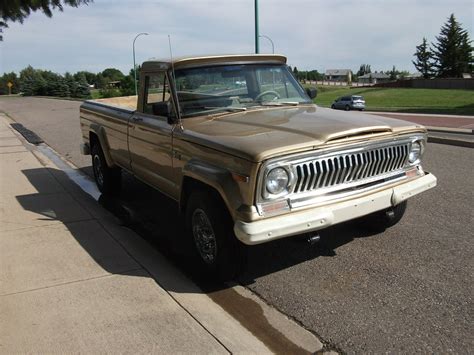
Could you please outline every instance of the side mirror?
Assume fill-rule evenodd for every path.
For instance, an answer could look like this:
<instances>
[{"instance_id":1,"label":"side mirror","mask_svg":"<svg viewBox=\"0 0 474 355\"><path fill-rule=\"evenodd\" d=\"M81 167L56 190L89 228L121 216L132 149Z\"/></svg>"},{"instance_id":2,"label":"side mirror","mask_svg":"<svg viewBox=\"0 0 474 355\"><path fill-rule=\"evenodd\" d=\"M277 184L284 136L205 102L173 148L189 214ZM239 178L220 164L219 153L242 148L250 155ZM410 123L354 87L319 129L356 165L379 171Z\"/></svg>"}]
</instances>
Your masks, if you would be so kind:
<instances>
[{"instance_id":1,"label":"side mirror","mask_svg":"<svg viewBox=\"0 0 474 355\"><path fill-rule=\"evenodd\" d=\"M164 117L166 117L169 124L173 124L175 123L175 119L171 114L172 110L171 107L171 103L170 101L166 101L164 102L160 102L152 104L152 111L153 115Z\"/></svg>"},{"instance_id":2,"label":"side mirror","mask_svg":"<svg viewBox=\"0 0 474 355\"><path fill-rule=\"evenodd\" d=\"M306 92L308 96L312 99L316 98L317 94L317 89L313 87L309 87L311 88L306 88Z\"/></svg>"}]
</instances>

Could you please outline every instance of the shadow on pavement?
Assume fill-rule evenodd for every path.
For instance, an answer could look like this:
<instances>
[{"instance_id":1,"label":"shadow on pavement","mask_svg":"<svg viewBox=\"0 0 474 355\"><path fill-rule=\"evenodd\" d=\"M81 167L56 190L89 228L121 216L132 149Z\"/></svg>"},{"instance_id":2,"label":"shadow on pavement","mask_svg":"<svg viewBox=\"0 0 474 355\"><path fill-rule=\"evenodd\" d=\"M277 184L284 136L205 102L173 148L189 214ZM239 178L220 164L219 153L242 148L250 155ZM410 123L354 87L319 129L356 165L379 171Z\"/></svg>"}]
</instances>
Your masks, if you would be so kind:
<instances>
[{"instance_id":1,"label":"shadow on pavement","mask_svg":"<svg viewBox=\"0 0 474 355\"><path fill-rule=\"evenodd\" d=\"M228 288L225 284L206 279L195 266L193 253L186 240L182 220L178 213L177 204L154 189L138 181L129 174L124 174L122 194L115 198L100 196L98 204L69 179L62 171L49 168L23 170L23 173L41 195L44 184L40 178L39 170L46 169L69 191L80 197L80 204L94 217L95 211L101 211L99 204L115 216L119 225L131 229L144 239L195 282L206 293L213 292ZM337 255L337 248L359 237L367 237L374 234L360 230L355 223L347 223L320 231L321 241L313 245L307 242L307 235L298 236L246 248L247 256L247 264L238 281L244 285L253 283L256 278L282 270L315 258L324 257L333 257ZM39 205L33 195L16 196L24 209L43 215L45 219L55 219L64 223L77 241L98 264L111 274L116 271L103 259L106 243L82 233L74 222L67 219L66 206L52 199L43 200ZM171 290L177 292L195 292L195 289L189 290L179 288Z\"/></svg>"},{"instance_id":2,"label":"shadow on pavement","mask_svg":"<svg viewBox=\"0 0 474 355\"><path fill-rule=\"evenodd\" d=\"M125 188L123 197L112 199L103 197L99 199L100 205L70 180L63 171L49 168L23 170L22 172L38 192L33 194L15 196L23 209L44 216L35 218L62 222L77 242L100 267L112 274L123 274L134 277L149 277L179 302L182 294L205 294L259 339L275 353L306 353L299 345L290 340L269 322L261 305L238 292L232 285L205 279L194 267L190 253L184 248L182 224L176 212L178 207L170 200L149 187L128 176L124 180ZM44 183L46 169L66 191L52 192ZM136 268L124 272L123 264L131 266L131 257L143 271ZM139 237L123 228L128 227L137 233ZM70 214L71 210L81 210L81 213ZM105 211L102 206L112 213L115 218ZM143 239L151 243L152 249ZM206 307L205 314L210 312ZM68 203L64 203L66 195Z\"/></svg>"}]
</instances>

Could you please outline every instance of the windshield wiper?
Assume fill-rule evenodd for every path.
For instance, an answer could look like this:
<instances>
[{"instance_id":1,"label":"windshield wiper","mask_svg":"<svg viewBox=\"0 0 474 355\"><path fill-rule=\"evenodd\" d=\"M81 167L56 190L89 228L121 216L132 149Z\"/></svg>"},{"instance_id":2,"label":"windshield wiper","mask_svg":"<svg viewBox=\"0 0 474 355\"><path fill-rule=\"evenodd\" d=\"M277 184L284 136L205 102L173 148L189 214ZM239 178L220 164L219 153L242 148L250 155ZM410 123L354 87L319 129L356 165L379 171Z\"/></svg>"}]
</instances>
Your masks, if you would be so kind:
<instances>
[{"instance_id":1,"label":"windshield wiper","mask_svg":"<svg viewBox=\"0 0 474 355\"><path fill-rule=\"evenodd\" d=\"M298 106L299 104L300 103L295 101L287 102L273 102L270 101L266 102L262 102L261 105L264 106Z\"/></svg>"},{"instance_id":2,"label":"windshield wiper","mask_svg":"<svg viewBox=\"0 0 474 355\"><path fill-rule=\"evenodd\" d=\"M235 107L231 106L225 107L209 107L207 106L203 108L206 109L208 109L214 111L222 111L235 112L246 111L247 109L248 108L242 107Z\"/></svg>"}]
</instances>

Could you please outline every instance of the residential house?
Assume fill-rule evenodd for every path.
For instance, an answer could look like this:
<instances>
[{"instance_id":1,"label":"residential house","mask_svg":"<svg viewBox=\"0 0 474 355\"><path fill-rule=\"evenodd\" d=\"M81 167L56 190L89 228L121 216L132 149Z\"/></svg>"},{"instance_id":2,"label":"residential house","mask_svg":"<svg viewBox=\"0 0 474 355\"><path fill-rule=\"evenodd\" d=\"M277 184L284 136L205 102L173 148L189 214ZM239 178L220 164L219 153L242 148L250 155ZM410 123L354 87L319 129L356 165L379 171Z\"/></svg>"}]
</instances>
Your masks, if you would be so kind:
<instances>
[{"instance_id":1,"label":"residential house","mask_svg":"<svg viewBox=\"0 0 474 355\"><path fill-rule=\"evenodd\" d=\"M389 74L381 73L369 73L358 77L358 82L360 83L364 83L373 84L389 82L390 80L390 76Z\"/></svg>"},{"instance_id":2,"label":"residential house","mask_svg":"<svg viewBox=\"0 0 474 355\"><path fill-rule=\"evenodd\" d=\"M329 69L325 71L325 79L326 81L345 82L351 82L352 80L352 71L349 69Z\"/></svg>"}]
</instances>

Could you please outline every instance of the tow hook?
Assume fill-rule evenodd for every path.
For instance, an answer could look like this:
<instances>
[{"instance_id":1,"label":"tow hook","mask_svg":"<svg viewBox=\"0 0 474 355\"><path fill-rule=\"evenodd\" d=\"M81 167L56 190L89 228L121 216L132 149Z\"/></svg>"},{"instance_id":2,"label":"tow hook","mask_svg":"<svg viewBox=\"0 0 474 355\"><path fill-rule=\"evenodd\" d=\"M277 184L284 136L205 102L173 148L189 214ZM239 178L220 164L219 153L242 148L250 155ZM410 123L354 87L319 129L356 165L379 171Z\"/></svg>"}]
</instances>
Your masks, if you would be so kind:
<instances>
[{"instance_id":1,"label":"tow hook","mask_svg":"<svg viewBox=\"0 0 474 355\"><path fill-rule=\"evenodd\" d=\"M314 245L318 243L319 242L321 238L319 234L313 234L315 235L310 235L307 239L307 241L310 245Z\"/></svg>"},{"instance_id":2,"label":"tow hook","mask_svg":"<svg viewBox=\"0 0 474 355\"><path fill-rule=\"evenodd\" d=\"M385 212L386 216L387 216L388 220L393 220L395 217L395 213L393 209L391 208Z\"/></svg>"}]
</instances>

